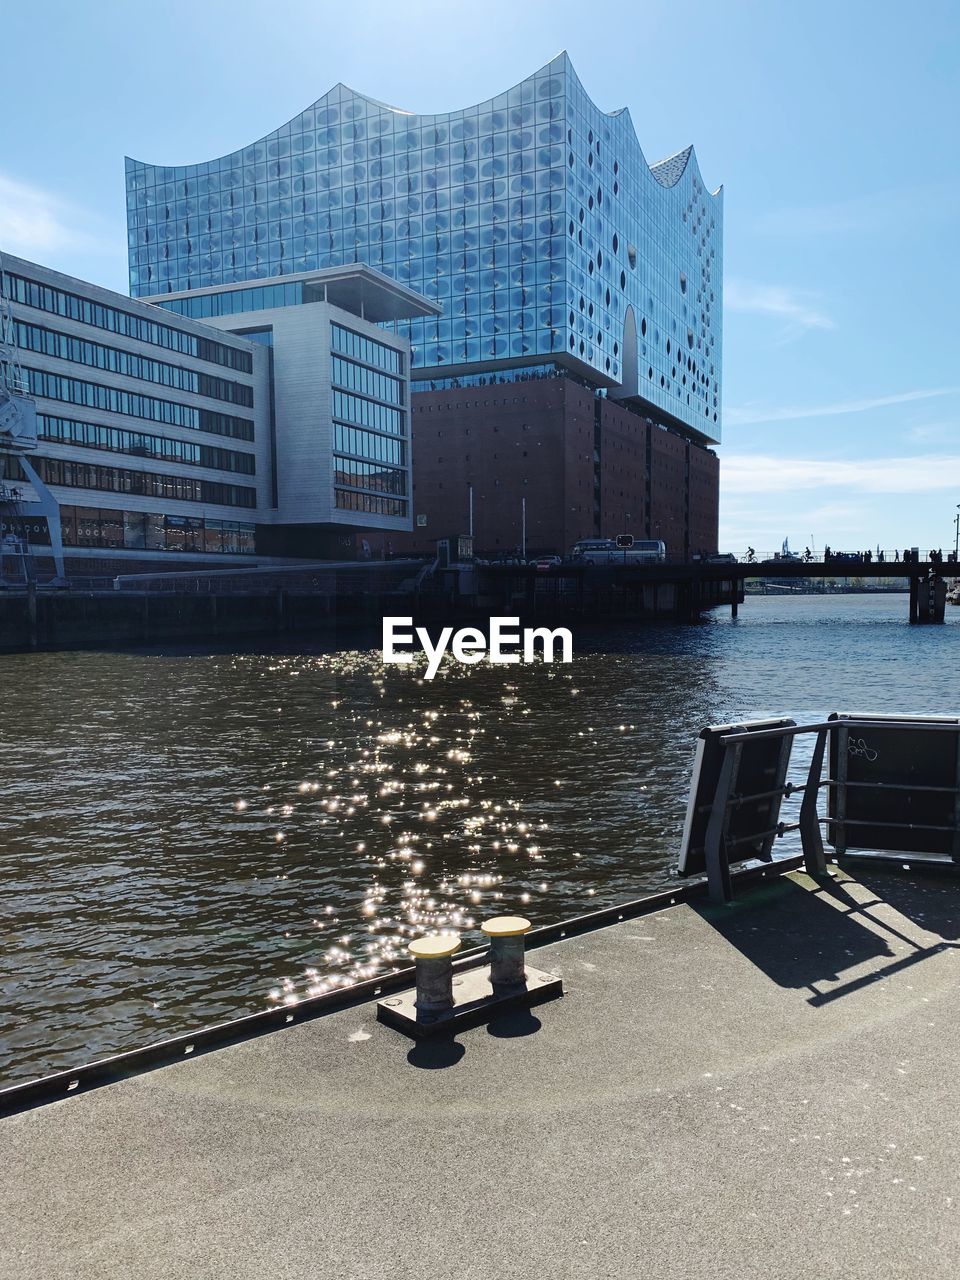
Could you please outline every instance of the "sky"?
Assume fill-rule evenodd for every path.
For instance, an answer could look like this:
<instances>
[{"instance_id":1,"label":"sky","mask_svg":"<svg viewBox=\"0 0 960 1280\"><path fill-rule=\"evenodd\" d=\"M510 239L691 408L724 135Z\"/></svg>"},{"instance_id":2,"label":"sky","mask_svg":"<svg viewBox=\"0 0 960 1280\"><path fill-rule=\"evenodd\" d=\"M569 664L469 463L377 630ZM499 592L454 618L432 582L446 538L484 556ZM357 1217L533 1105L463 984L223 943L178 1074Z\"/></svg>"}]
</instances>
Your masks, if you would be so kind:
<instances>
[{"instance_id":1,"label":"sky","mask_svg":"<svg viewBox=\"0 0 960 1280\"><path fill-rule=\"evenodd\" d=\"M454 110L503 92L566 48L588 93L605 111L629 106L645 157L651 164L693 142L707 186L724 188L724 322L721 550L772 552L788 537L792 549L954 548L960 487L960 7L951 0L832 0L644 0L435 2L194 0L145 5L119 0L49 0L33 5L3 0L5 102L0 113L0 248L127 293L123 156L168 164L199 162L243 146L289 119L338 82L415 113Z\"/></svg>"}]
</instances>

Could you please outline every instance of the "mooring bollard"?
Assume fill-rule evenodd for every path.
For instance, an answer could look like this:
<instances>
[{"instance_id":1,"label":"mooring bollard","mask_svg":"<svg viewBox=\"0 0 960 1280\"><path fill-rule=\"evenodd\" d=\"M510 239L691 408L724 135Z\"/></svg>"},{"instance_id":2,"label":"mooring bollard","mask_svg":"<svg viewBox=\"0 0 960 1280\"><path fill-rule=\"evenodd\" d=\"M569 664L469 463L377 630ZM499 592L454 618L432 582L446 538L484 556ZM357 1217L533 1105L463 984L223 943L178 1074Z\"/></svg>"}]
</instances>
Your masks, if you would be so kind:
<instances>
[{"instance_id":1,"label":"mooring bollard","mask_svg":"<svg viewBox=\"0 0 960 1280\"><path fill-rule=\"evenodd\" d=\"M482 963L460 969L454 979L452 957L461 945L457 934L421 937L407 945L416 962L416 986L384 998L377 1005L377 1019L417 1039L450 1034L485 1021L501 1008L539 1004L564 994L561 978L525 964L525 935L532 925L523 917L499 917L483 922L482 929L489 941L489 965Z\"/></svg>"},{"instance_id":2,"label":"mooring bollard","mask_svg":"<svg viewBox=\"0 0 960 1280\"><path fill-rule=\"evenodd\" d=\"M526 980L525 969L525 934L531 927L530 922L522 917L505 916L491 919L483 923L481 929L490 940L490 980L495 992L524 985Z\"/></svg>"},{"instance_id":3,"label":"mooring bollard","mask_svg":"<svg viewBox=\"0 0 960 1280\"><path fill-rule=\"evenodd\" d=\"M454 1005L452 985L452 955L460 948L460 938L453 934L418 938L409 945L409 950L415 959L417 1019L428 1021L449 1011Z\"/></svg>"}]
</instances>

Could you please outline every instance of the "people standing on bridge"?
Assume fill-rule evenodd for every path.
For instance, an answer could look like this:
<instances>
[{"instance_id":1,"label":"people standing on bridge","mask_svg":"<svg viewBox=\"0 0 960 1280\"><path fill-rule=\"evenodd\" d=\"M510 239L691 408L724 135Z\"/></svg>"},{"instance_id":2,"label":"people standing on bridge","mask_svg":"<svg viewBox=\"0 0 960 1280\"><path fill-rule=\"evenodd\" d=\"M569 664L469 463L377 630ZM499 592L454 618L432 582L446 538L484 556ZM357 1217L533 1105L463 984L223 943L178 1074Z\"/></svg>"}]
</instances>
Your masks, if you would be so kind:
<instances>
[{"instance_id":1,"label":"people standing on bridge","mask_svg":"<svg viewBox=\"0 0 960 1280\"><path fill-rule=\"evenodd\" d=\"M895 548L894 561L895 563L899 563L900 559L899 550Z\"/></svg>"}]
</instances>

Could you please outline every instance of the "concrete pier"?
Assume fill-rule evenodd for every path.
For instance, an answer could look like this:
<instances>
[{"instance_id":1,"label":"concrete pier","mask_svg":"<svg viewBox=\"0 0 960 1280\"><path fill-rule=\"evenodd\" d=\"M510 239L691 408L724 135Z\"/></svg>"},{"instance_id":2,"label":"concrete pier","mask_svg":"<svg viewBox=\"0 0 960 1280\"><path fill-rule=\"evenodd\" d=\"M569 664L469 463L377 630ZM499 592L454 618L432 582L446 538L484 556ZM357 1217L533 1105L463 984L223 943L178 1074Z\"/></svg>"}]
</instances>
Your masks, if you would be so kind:
<instances>
[{"instance_id":1,"label":"concrete pier","mask_svg":"<svg viewBox=\"0 0 960 1280\"><path fill-rule=\"evenodd\" d=\"M960 1240L960 1111L957 1100L960 917L955 880L861 867L824 886L795 873L771 879L724 908L683 903L532 951L532 960L564 976L565 999L502 1017L448 1041L415 1043L375 1021L374 1005L360 1006L0 1121L0 1179L4 1208L0 1268L4 1280L296 1278L502 1280L653 1276L689 1280L953 1279Z\"/></svg>"}]
</instances>

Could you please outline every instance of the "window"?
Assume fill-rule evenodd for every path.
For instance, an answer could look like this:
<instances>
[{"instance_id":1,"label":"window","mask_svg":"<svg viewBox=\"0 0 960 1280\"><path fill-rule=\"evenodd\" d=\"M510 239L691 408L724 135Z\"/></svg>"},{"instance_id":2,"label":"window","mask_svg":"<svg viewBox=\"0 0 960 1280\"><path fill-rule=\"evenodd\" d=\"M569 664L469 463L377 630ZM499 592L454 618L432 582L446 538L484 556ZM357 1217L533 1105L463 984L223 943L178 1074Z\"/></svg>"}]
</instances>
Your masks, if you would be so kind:
<instances>
[{"instance_id":1,"label":"window","mask_svg":"<svg viewBox=\"0 0 960 1280\"><path fill-rule=\"evenodd\" d=\"M150 420L199 430L249 441L254 439L254 421L202 408L197 408L170 401L25 367L23 371L29 392L35 396Z\"/></svg>"},{"instance_id":2,"label":"window","mask_svg":"<svg viewBox=\"0 0 960 1280\"><path fill-rule=\"evenodd\" d=\"M189 501L252 508L256 506L256 490L250 487L192 477L184 477L60 459L36 458L34 464L42 480L50 485L159 497L180 501Z\"/></svg>"},{"instance_id":3,"label":"window","mask_svg":"<svg viewBox=\"0 0 960 1280\"><path fill-rule=\"evenodd\" d=\"M338 356L332 358L332 375L334 383L342 387L382 401L397 405L403 405L403 382L399 379L373 370Z\"/></svg>"},{"instance_id":4,"label":"window","mask_svg":"<svg viewBox=\"0 0 960 1280\"><path fill-rule=\"evenodd\" d=\"M27 306L152 344L247 373L252 373L252 357L249 351L186 332L153 319L131 313L13 274L8 274L10 288L15 301Z\"/></svg>"},{"instance_id":5,"label":"window","mask_svg":"<svg viewBox=\"0 0 960 1280\"><path fill-rule=\"evenodd\" d=\"M334 422L334 448L339 453L349 454L399 466L406 466L406 443L397 439L363 430L341 423Z\"/></svg>"},{"instance_id":6,"label":"window","mask_svg":"<svg viewBox=\"0 0 960 1280\"><path fill-rule=\"evenodd\" d=\"M339 488L335 491L337 508L372 514L397 517L406 516L408 509L408 501L399 499L378 496Z\"/></svg>"},{"instance_id":7,"label":"window","mask_svg":"<svg viewBox=\"0 0 960 1280\"><path fill-rule=\"evenodd\" d=\"M165 437L147 433L39 413L37 420L39 438L77 446L93 448L145 457L151 457L227 471L253 475L256 470L256 459L254 454Z\"/></svg>"},{"instance_id":8,"label":"window","mask_svg":"<svg viewBox=\"0 0 960 1280\"><path fill-rule=\"evenodd\" d=\"M344 327L334 322L332 326L332 350L367 365L372 365L392 373L403 374L403 357L402 352Z\"/></svg>"},{"instance_id":9,"label":"window","mask_svg":"<svg viewBox=\"0 0 960 1280\"><path fill-rule=\"evenodd\" d=\"M15 321L16 342L21 350L34 352L186 391L250 407L254 404L252 387L181 366L171 364L117 348L86 340L41 326Z\"/></svg>"},{"instance_id":10,"label":"window","mask_svg":"<svg viewBox=\"0 0 960 1280\"><path fill-rule=\"evenodd\" d=\"M64 504L60 509L63 543L68 546L81 546L170 551L194 550L219 553L252 554L255 550L255 526L251 523L212 519L165 516L159 513L147 513L122 510L77 507Z\"/></svg>"},{"instance_id":11,"label":"window","mask_svg":"<svg viewBox=\"0 0 960 1280\"><path fill-rule=\"evenodd\" d=\"M407 491L407 474L405 470L389 468L377 463L335 456L334 484L403 496Z\"/></svg>"},{"instance_id":12,"label":"window","mask_svg":"<svg viewBox=\"0 0 960 1280\"><path fill-rule=\"evenodd\" d=\"M402 411L350 393L335 389L333 393L333 416L343 421L399 436L405 435L405 415Z\"/></svg>"}]
</instances>

